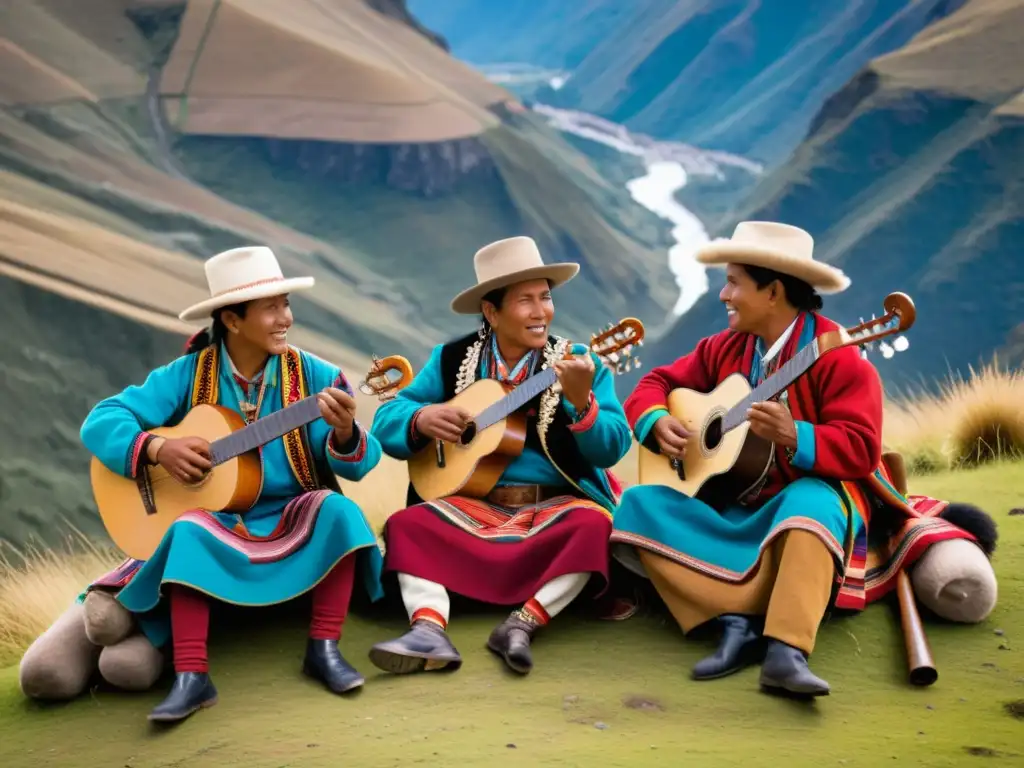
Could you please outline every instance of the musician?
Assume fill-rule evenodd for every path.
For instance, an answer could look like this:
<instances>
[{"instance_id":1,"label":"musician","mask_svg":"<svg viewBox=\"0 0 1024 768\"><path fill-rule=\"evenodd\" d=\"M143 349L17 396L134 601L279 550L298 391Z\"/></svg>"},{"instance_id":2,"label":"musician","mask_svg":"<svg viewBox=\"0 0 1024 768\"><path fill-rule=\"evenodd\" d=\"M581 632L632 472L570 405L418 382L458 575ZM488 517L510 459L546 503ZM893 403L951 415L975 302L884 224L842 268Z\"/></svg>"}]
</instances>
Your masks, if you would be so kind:
<instances>
[{"instance_id":1,"label":"musician","mask_svg":"<svg viewBox=\"0 0 1024 768\"><path fill-rule=\"evenodd\" d=\"M194 336L185 355L152 372L142 385L133 385L96 405L80 429L84 444L108 469L134 479L145 467L159 464L179 483L199 482L211 468L210 444L199 436L168 439L153 436L146 430L176 423L198 403L220 404L251 422L315 393L322 418L261 447L262 487L257 503L247 512L188 513L171 524L154 554L145 562L129 560L91 588L117 590L117 600L136 616L145 634L157 648L166 643L169 623L176 678L168 697L150 713L150 720L179 720L216 701L217 693L208 669L207 638L211 601L250 606L274 605L312 591L312 615L302 670L338 694L360 687L364 680L337 649L357 573L373 601L383 595L379 579L382 560L374 532L357 505L340 494L335 475L358 481L377 464L382 453L378 441L357 423L352 391L338 367L286 343L293 317L288 294L313 287L313 277L284 279L274 253L266 247L243 247L220 253L205 263L211 297L183 311L181 320L211 319L212 327Z\"/></svg>"},{"instance_id":2,"label":"musician","mask_svg":"<svg viewBox=\"0 0 1024 768\"><path fill-rule=\"evenodd\" d=\"M551 291L577 275L577 263L545 264L533 239L516 237L489 244L474 255L477 284L457 295L450 306L458 314L483 314L479 331L437 347L411 384L377 410L371 429L387 454L403 460L441 440L450 452L473 414L445 403L481 377L519 385L543 368L554 366L558 382L526 405L527 431L525 450L505 467L496 487L483 499L459 495L423 501L409 484L409 507L394 513L385 524L385 572L395 573L411 625L407 634L372 647L371 661L386 671L397 673L460 668L462 660L446 631L450 617L450 592L487 604L518 607L492 631L486 646L518 674L532 670L531 639L581 593L595 575L602 592L608 580L610 519L618 494L617 481L607 472L629 449L632 437L608 370L596 365L593 353L563 359L570 342L550 333L555 310ZM573 351L588 352L579 344Z\"/></svg>"},{"instance_id":3,"label":"musician","mask_svg":"<svg viewBox=\"0 0 1024 768\"><path fill-rule=\"evenodd\" d=\"M719 510L666 486L635 486L623 494L611 539L615 557L650 580L685 633L714 619L723 631L717 652L695 664L692 677L699 680L718 678L763 660L760 681L765 688L815 696L829 693L829 684L811 671L807 660L814 647L818 626L836 591L863 589L863 561L854 561L854 544L863 549L867 515L864 498L839 482L860 480L874 473L880 464L883 402L880 377L853 345L826 354L776 401L753 404L747 415L753 433L775 444L775 459L765 483L749 495ZM693 352L645 374L624 404L637 441L650 450L675 459L702 448L666 407L668 393L678 387L708 393L731 374L740 373L755 387L817 337L840 326L820 313L823 295L845 290L851 282L840 270L812 259L812 236L797 227L771 222L742 222L731 239L708 244L696 255L699 263L725 267L726 283L718 297L726 308L728 329L700 341Z\"/></svg>"}]
</instances>

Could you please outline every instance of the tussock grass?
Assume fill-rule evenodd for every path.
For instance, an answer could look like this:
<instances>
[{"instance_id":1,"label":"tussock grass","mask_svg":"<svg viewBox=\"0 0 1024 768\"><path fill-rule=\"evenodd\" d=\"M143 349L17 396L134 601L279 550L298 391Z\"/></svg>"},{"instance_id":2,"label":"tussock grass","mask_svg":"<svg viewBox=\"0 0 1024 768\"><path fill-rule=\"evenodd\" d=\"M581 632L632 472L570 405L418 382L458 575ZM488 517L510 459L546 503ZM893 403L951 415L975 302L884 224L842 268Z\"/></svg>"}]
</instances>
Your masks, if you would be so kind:
<instances>
[{"instance_id":1,"label":"tussock grass","mask_svg":"<svg viewBox=\"0 0 1024 768\"><path fill-rule=\"evenodd\" d=\"M0 668L16 663L25 649L62 614L87 584L116 566L123 558L116 550L96 544L76 531L67 538L63 549L28 548L17 550L0 541Z\"/></svg>"},{"instance_id":2,"label":"tussock grass","mask_svg":"<svg viewBox=\"0 0 1024 768\"><path fill-rule=\"evenodd\" d=\"M938 394L916 393L886 403L884 436L887 448L903 453L909 470L916 474L976 466L993 460L1021 458L1024 454L1024 369L1006 369L996 359L979 370L970 367L968 376L952 375L942 385Z\"/></svg>"}]
</instances>

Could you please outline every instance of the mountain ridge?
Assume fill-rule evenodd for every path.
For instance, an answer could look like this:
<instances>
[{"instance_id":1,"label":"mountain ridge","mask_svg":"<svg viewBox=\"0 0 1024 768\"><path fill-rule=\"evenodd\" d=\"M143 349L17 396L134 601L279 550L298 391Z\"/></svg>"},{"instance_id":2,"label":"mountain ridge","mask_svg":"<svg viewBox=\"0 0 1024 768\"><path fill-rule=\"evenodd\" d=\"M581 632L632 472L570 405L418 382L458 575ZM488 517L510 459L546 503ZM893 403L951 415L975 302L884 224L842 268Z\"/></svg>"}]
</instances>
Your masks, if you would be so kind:
<instances>
[{"instance_id":1,"label":"mountain ridge","mask_svg":"<svg viewBox=\"0 0 1024 768\"><path fill-rule=\"evenodd\" d=\"M783 221L807 228L815 238L815 257L842 268L854 280L851 291L825 299L825 313L848 325L881 309L883 295L898 289L911 295L918 307L918 323L908 334L909 348L889 360L873 358L889 386L936 389L950 373L980 367L998 352L1012 365L1024 362L1018 339L1020 298L1024 290L1024 268L1015 257L1013 244L1024 234L1024 120L1020 111L1020 94L1024 86L1024 67L1015 64L1017 41L1008 31L1024 24L1024 3L1019 0L968 0L958 11L915 36L906 47L875 61L828 101L814 121L814 129L787 164L764 177L747 201L708 222L711 236L728 237L738 220L755 219ZM665 362L722 322L716 302L721 276L711 273L712 289L680 324L650 349L649 357ZM995 63L1000 73L997 87L983 76Z\"/></svg>"}]
</instances>

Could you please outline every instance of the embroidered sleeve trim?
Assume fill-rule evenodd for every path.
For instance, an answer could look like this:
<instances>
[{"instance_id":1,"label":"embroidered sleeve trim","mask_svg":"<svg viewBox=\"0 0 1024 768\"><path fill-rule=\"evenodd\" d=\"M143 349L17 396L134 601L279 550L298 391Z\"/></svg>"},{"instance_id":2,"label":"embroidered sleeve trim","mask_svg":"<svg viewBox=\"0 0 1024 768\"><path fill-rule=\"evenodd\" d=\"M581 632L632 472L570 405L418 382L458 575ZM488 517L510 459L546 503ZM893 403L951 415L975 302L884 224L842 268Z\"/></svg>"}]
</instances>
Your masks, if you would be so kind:
<instances>
[{"instance_id":1,"label":"embroidered sleeve trim","mask_svg":"<svg viewBox=\"0 0 1024 768\"><path fill-rule=\"evenodd\" d=\"M151 440L156 437L147 431L141 431L136 437L131 446L129 453L129 463L128 470L130 479L137 477L140 465L146 462L146 448Z\"/></svg>"},{"instance_id":2,"label":"embroidered sleeve trim","mask_svg":"<svg viewBox=\"0 0 1024 768\"><path fill-rule=\"evenodd\" d=\"M418 420L423 408L419 408L413 415L410 421L409 431L407 437L409 448L414 451L425 446L430 441L417 431Z\"/></svg>"},{"instance_id":3,"label":"embroidered sleeve trim","mask_svg":"<svg viewBox=\"0 0 1024 768\"><path fill-rule=\"evenodd\" d=\"M582 418L577 414L579 420L569 426L569 431L579 433L589 430L596 422L599 410L599 405L593 392L590 392L588 406L584 409Z\"/></svg>"},{"instance_id":4,"label":"embroidered sleeve trim","mask_svg":"<svg viewBox=\"0 0 1024 768\"><path fill-rule=\"evenodd\" d=\"M327 439L327 450L329 455L336 460L346 462L358 462L362 460L366 452L366 439L364 430L356 422L353 435L344 446L336 446L333 429Z\"/></svg>"}]
</instances>

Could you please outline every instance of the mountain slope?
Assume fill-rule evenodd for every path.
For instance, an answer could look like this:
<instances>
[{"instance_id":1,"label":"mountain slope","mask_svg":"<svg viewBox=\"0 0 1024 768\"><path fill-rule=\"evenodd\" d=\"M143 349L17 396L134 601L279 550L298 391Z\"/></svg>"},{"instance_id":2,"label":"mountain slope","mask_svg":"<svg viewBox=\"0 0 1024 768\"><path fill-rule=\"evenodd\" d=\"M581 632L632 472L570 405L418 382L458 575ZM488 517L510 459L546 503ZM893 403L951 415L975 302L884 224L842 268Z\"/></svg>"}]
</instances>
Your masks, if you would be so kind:
<instances>
[{"instance_id":1,"label":"mountain slope","mask_svg":"<svg viewBox=\"0 0 1024 768\"><path fill-rule=\"evenodd\" d=\"M537 237L547 260L578 258L584 269L571 287L558 293L557 331L582 339L622 315L639 315L656 329L676 297L664 252L668 227L600 175L587 158L519 106L511 96L447 55L429 33L406 25L401 0L236 0L177 2L166 0L36 0L0 5L0 292L3 329L0 430L23 437L0 445L0 538L21 545L32 535L52 544L62 517L95 534L99 529L86 476L88 461L76 432L90 405L178 354L191 327L177 320L177 311L207 294L202 260L220 250L254 242L273 246L286 273L315 275L316 289L296 296L294 342L343 365L355 382L363 375L371 355L404 354L420 366L432 345L475 324L447 309L451 296L474 280L471 254L488 241L523 233ZM311 123L285 118L305 115L317 98L332 110ZM256 97L268 105L233 123L239 105ZM398 132L386 137L367 130L375 115ZM371 74L378 88L359 90Z\"/></svg>"},{"instance_id":2,"label":"mountain slope","mask_svg":"<svg viewBox=\"0 0 1024 768\"><path fill-rule=\"evenodd\" d=\"M530 64L540 67L571 70L580 64L601 41L623 28L641 9L654 3L669 5L677 0L645 0L633 2L617 2L613 0L579 0L575 2L560 0L507 0L503 3L484 0L409 0L409 9L423 24L440 34L454 56L475 66L493 64Z\"/></svg>"},{"instance_id":3,"label":"mountain slope","mask_svg":"<svg viewBox=\"0 0 1024 768\"><path fill-rule=\"evenodd\" d=\"M787 165L765 179L747 205L714 223L713 234L727 237L738 219L781 220L805 227L816 237L816 257L839 266L852 277L853 287L842 295L826 298L826 313L849 325L874 312L880 314L883 296L895 289L909 293L918 306L918 323L909 333L910 348L889 360L875 359L890 385L906 385L945 376L950 368L965 370L1000 349L1012 357L1019 354L1020 305L1024 294L1024 266L1017 253L1024 231L1024 75L1017 34L1024 24L1024 3L1020 0L971 0L955 14L923 31L902 49L876 61L829 101L815 121L815 130ZM683 352L700 336L722 325L721 310L715 298L722 282L713 274L711 291L648 356L663 362Z\"/></svg>"},{"instance_id":4,"label":"mountain slope","mask_svg":"<svg viewBox=\"0 0 1024 768\"><path fill-rule=\"evenodd\" d=\"M749 0L646 0L630 3L601 0L580 3L468 0L420 0L411 7L449 42L454 54L475 64L520 63L567 70L564 85L537 89L535 98L550 105L594 113L641 133L741 155L771 167L785 160L806 134L811 120L826 99L871 59L900 47L923 27L957 9L964 0L858 0L831 3L803 0L783 4Z\"/></svg>"}]
</instances>

